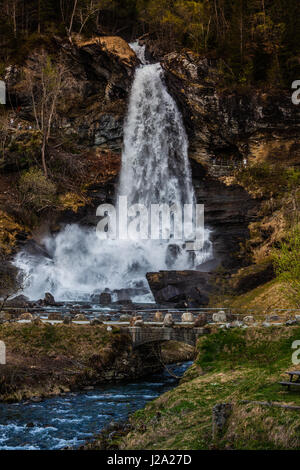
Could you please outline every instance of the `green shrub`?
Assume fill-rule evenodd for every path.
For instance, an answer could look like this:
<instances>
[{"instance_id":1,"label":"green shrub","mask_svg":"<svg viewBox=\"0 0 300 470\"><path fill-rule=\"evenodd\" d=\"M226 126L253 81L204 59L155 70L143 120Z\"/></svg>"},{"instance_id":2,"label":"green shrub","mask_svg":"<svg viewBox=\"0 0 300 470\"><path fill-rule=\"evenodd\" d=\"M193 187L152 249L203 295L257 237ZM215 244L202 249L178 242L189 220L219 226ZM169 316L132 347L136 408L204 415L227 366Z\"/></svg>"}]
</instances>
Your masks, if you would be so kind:
<instances>
[{"instance_id":1,"label":"green shrub","mask_svg":"<svg viewBox=\"0 0 300 470\"><path fill-rule=\"evenodd\" d=\"M288 236L286 240L280 244L279 248L273 251L273 262L277 276L286 285L285 290L295 303L300 307L300 225L297 225Z\"/></svg>"},{"instance_id":2,"label":"green shrub","mask_svg":"<svg viewBox=\"0 0 300 470\"><path fill-rule=\"evenodd\" d=\"M266 162L262 162L241 169L237 171L236 176L237 181L244 187L261 196L268 197L275 197L283 195L285 192L290 191L300 186L300 169L286 168L281 165L272 165Z\"/></svg>"},{"instance_id":3,"label":"green shrub","mask_svg":"<svg viewBox=\"0 0 300 470\"><path fill-rule=\"evenodd\" d=\"M45 176L43 172L40 169L32 168L23 174L20 179L19 184L19 189L22 196L22 200L25 205L29 208L39 211L45 208L55 206L56 198L56 185Z\"/></svg>"},{"instance_id":4,"label":"green shrub","mask_svg":"<svg viewBox=\"0 0 300 470\"><path fill-rule=\"evenodd\" d=\"M13 158L14 154L17 166L23 169L27 168L36 162L40 158L42 141L41 133L36 130L23 130L19 131L17 130L11 135L9 143L7 147L7 157Z\"/></svg>"}]
</instances>

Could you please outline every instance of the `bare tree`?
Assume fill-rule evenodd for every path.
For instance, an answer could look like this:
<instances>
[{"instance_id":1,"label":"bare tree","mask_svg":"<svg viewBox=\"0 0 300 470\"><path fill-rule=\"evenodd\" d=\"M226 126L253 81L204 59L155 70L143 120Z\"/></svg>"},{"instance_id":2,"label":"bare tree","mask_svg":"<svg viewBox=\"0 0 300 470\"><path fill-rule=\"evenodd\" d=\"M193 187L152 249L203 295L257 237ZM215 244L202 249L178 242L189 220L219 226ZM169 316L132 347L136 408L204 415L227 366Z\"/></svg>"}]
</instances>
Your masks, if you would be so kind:
<instances>
[{"instance_id":1,"label":"bare tree","mask_svg":"<svg viewBox=\"0 0 300 470\"><path fill-rule=\"evenodd\" d=\"M86 5L79 8L78 11L77 15L78 21L80 25L79 34L81 34L84 28L88 21L94 17L96 18L99 23L99 14L102 9L106 6L107 6L108 2L107 0L90 0L90 1L86 3Z\"/></svg>"},{"instance_id":2,"label":"bare tree","mask_svg":"<svg viewBox=\"0 0 300 470\"><path fill-rule=\"evenodd\" d=\"M17 37L17 33L18 31L17 26L18 12L20 0L6 0L3 5L3 7L1 11L1 15L5 18L6 17L11 25L15 39Z\"/></svg>"},{"instance_id":3,"label":"bare tree","mask_svg":"<svg viewBox=\"0 0 300 470\"><path fill-rule=\"evenodd\" d=\"M29 92L31 97L33 112L37 127L42 136L42 145L41 149L42 163L45 176L47 177L46 151L52 128L56 117L58 101L62 94L68 79L68 71L62 60L55 64L51 60L44 51L42 54L35 56L36 60L32 69L28 68L25 69L25 79L24 86L29 88Z\"/></svg>"},{"instance_id":4,"label":"bare tree","mask_svg":"<svg viewBox=\"0 0 300 470\"><path fill-rule=\"evenodd\" d=\"M74 17L75 15L78 2L78 0L74 0L73 7L70 20L69 26L67 31L68 33L69 38L71 35L72 30L73 26Z\"/></svg>"},{"instance_id":5,"label":"bare tree","mask_svg":"<svg viewBox=\"0 0 300 470\"><path fill-rule=\"evenodd\" d=\"M114 4L113 0L60 0L60 9L62 21L64 23L67 34L70 40L74 27L79 25L79 34L81 34L84 28L89 21L94 18L97 24L99 23L99 17L101 10L107 8L111 8Z\"/></svg>"}]
</instances>

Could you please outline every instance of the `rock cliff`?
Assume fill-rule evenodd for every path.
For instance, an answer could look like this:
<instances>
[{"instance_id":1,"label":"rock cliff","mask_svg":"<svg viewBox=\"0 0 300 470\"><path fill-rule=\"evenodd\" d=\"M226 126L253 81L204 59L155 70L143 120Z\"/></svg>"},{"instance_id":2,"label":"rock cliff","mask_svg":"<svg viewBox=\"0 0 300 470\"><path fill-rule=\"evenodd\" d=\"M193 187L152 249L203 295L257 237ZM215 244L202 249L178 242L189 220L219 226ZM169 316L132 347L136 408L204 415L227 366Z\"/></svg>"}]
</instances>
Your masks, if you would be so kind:
<instances>
[{"instance_id":1,"label":"rock cliff","mask_svg":"<svg viewBox=\"0 0 300 470\"><path fill-rule=\"evenodd\" d=\"M300 108L292 104L288 90L229 88L224 84L221 61L204 58L193 52L167 54L162 59L168 88L176 99L183 115L190 142L190 157L197 202L205 204L205 223L211 230L211 237L214 247L214 260L202 268L211 272L221 266L229 274L255 262L254 250L267 245L263 256L268 256L269 240L276 240L274 233L276 229L269 220L274 216L274 211L266 210L266 202L272 198L269 193L259 192L255 193L236 176L241 172L246 171L254 165L266 164L271 166L282 165L293 168L299 166L300 158L299 132L300 122ZM85 42L79 38L72 43L53 38L53 46L72 74L65 90L67 104L58 111L59 131L76 145L78 154L77 160L86 167L85 204L51 215L52 225L73 222L92 225L96 223L95 209L100 203L113 201L120 166L124 117L126 112L127 100L135 69L139 62L135 54L121 37L99 37ZM23 67L12 66L6 71L10 104L19 109L19 118L33 123L33 111L28 90L22 82L22 73L25 67L35 73L39 51L32 51ZM18 152L13 147L2 164L2 173L9 173L20 168L13 161L20 161ZM181 298L182 292L173 296L174 284L165 277L161 285L155 287L155 292L162 291L170 298ZM206 288L200 304L207 298ZM183 279L181 291L187 288ZM191 285L197 282L197 273ZM254 227L256 235L255 242L253 237Z\"/></svg>"}]
</instances>

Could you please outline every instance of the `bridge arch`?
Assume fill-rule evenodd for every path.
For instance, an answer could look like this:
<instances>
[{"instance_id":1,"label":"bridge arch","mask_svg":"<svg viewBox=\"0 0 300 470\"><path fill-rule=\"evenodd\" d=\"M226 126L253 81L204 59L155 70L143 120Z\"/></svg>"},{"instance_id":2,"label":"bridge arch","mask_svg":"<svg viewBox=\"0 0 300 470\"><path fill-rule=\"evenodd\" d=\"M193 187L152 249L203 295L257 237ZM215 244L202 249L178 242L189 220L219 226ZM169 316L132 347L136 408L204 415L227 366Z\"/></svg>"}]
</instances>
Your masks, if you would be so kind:
<instances>
[{"instance_id":1,"label":"bridge arch","mask_svg":"<svg viewBox=\"0 0 300 470\"><path fill-rule=\"evenodd\" d=\"M185 343L191 346L196 346L197 338L205 333L204 328L172 327L129 327L125 328L122 328L122 330L131 336L133 347L136 348L140 346L152 343L162 343L168 341L176 341Z\"/></svg>"}]
</instances>

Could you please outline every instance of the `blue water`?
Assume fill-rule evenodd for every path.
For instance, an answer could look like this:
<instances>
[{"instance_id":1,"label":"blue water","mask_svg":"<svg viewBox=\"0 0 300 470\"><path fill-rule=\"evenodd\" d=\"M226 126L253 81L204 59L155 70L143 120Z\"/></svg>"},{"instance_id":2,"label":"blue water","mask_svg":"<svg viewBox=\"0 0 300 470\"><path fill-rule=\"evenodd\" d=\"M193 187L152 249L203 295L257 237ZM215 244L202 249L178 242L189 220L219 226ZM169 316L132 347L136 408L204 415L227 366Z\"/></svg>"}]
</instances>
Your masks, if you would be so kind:
<instances>
[{"instance_id":1,"label":"blue water","mask_svg":"<svg viewBox=\"0 0 300 470\"><path fill-rule=\"evenodd\" d=\"M83 393L71 393L64 396L48 399L38 403L26 402L11 404L0 404L0 450L35 450L60 449L67 446L77 447L92 439L94 433L98 433L112 421L121 421L126 419L130 413L144 407L147 402L154 399L176 385L178 381L165 372L152 376L146 381L117 385L105 385ZM168 366L177 376L182 376L184 372L192 363L188 362L180 365ZM34 427L28 427L28 423L32 423Z\"/></svg>"}]
</instances>

